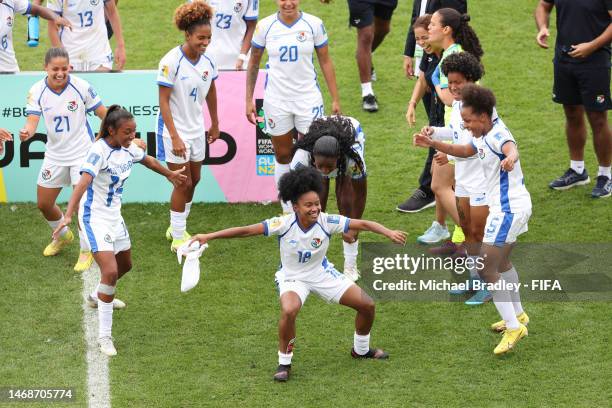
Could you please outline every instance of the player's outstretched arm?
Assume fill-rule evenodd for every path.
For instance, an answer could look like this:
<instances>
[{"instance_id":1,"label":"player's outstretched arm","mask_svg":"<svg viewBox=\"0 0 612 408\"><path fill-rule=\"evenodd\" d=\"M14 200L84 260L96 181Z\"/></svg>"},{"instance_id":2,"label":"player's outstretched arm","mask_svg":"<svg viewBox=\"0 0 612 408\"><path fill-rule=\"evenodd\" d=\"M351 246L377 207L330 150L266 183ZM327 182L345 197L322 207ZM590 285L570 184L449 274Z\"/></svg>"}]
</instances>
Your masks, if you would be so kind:
<instances>
[{"instance_id":1,"label":"player's outstretched arm","mask_svg":"<svg viewBox=\"0 0 612 408\"><path fill-rule=\"evenodd\" d=\"M441 152L452 155L452 156L465 158L473 156L477 152L472 144L449 144L437 140L433 140L430 136L418 133L413 136L413 143L415 146L428 148L431 147Z\"/></svg>"},{"instance_id":2,"label":"player's outstretched arm","mask_svg":"<svg viewBox=\"0 0 612 408\"><path fill-rule=\"evenodd\" d=\"M187 176L183 174L187 167L183 167L175 171L172 171L165 167L161 165L161 163L151 156L145 155L144 159L141 162L144 166L154 171L159 174L164 176L175 186L180 186L187 178Z\"/></svg>"},{"instance_id":3,"label":"player's outstretched arm","mask_svg":"<svg viewBox=\"0 0 612 408\"><path fill-rule=\"evenodd\" d=\"M21 129L19 133L20 141L23 142L31 138L34 134L38 125L40 119L40 115L31 114L27 116L25 127Z\"/></svg>"},{"instance_id":4,"label":"player's outstretched arm","mask_svg":"<svg viewBox=\"0 0 612 408\"><path fill-rule=\"evenodd\" d=\"M236 238L251 237L249 236L264 235L264 223L260 223L247 226L234 227L210 233L204 234L197 234L192 237L190 244L197 241L202 245L214 239Z\"/></svg>"},{"instance_id":5,"label":"player's outstretched arm","mask_svg":"<svg viewBox=\"0 0 612 408\"><path fill-rule=\"evenodd\" d=\"M393 242L399 244L405 244L407 235L405 232L397 230L391 230L382 225L378 223L373 221L356 219L350 219L349 229L352 229L362 231L368 231L376 233L385 236Z\"/></svg>"},{"instance_id":6,"label":"player's outstretched arm","mask_svg":"<svg viewBox=\"0 0 612 408\"><path fill-rule=\"evenodd\" d=\"M68 206L64 216L64 220L53 232L53 239L59 239L59 232L66 226L70 225L72 220L72 216L77 210L80 201L85 191L89 185L93 181L93 177L90 173L83 172L79 181L74 188L71 196L69 200Z\"/></svg>"},{"instance_id":7,"label":"player's outstretched arm","mask_svg":"<svg viewBox=\"0 0 612 408\"><path fill-rule=\"evenodd\" d=\"M34 4L31 4L31 13L32 15L41 17L46 20L54 24L56 28L59 26L63 27L68 28L72 31L72 26L70 22L66 19L47 8L46 7Z\"/></svg>"}]
</instances>

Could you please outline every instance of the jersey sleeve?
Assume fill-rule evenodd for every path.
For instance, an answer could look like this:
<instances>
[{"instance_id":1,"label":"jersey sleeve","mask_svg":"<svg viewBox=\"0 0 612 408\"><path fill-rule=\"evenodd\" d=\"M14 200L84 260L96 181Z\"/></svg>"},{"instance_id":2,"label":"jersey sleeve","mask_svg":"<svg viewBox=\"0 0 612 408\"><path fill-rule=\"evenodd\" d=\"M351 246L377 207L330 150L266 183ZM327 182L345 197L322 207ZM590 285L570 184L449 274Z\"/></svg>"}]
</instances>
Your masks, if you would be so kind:
<instances>
[{"instance_id":1,"label":"jersey sleeve","mask_svg":"<svg viewBox=\"0 0 612 408\"><path fill-rule=\"evenodd\" d=\"M42 116L42 109L39 103L40 93L40 84L36 82L30 89L27 96L26 109L26 115L33 115Z\"/></svg>"},{"instance_id":2,"label":"jersey sleeve","mask_svg":"<svg viewBox=\"0 0 612 408\"><path fill-rule=\"evenodd\" d=\"M341 233L345 233L349 231L350 225L350 219L342 215L322 214L325 227L330 234Z\"/></svg>"},{"instance_id":3,"label":"jersey sleeve","mask_svg":"<svg viewBox=\"0 0 612 408\"><path fill-rule=\"evenodd\" d=\"M319 20L314 28L314 44L315 48L320 48L326 46L328 43L328 37L324 24L321 20Z\"/></svg>"},{"instance_id":4,"label":"jersey sleeve","mask_svg":"<svg viewBox=\"0 0 612 408\"><path fill-rule=\"evenodd\" d=\"M295 153L293 158L290 164L290 170L295 170L304 167L309 167L310 165L310 153L305 150L302 149L298 149Z\"/></svg>"},{"instance_id":5,"label":"jersey sleeve","mask_svg":"<svg viewBox=\"0 0 612 408\"><path fill-rule=\"evenodd\" d=\"M279 217L274 217L263 221L262 223L264 226L264 235L266 236L281 235L287 231L291 225L292 220L296 216L293 214Z\"/></svg>"},{"instance_id":6,"label":"jersey sleeve","mask_svg":"<svg viewBox=\"0 0 612 408\"><path fill-rule=\"evenodd\" d=\"M259 0L248 0L247 9L243 17L244 21L255 21L258 19L259 5Z\"/></svg>"},{"instance_id":7,"label":"jersey sleeve","mask_svg":"<svg viewBox=\"0 0 612 408\"><path fill-rule=\"evenodd\" d=\"M175 77L176 71L169 55L167 55L160 61L159 66L157 80L157 84L161 86L170 87L170 88L174 86Z\"/></svg>"},{"instance_id":8,"label":"jersey sleeve","mask_svg":"<svg viewBox=\"0 0 612 408\"><path fill-rule=\"evenodd\" d=\"M133 162L140 162L146 157L146 153L144 150L132 143L128 148L128 152L129 152L133 159Z\"/></svg>"},{"instance_id":9,"label":"jersey sleeve","mask_svg":"<svg viewBox=\"0 0 612 408\"><path fill-rule=\"evenodd\" d=\"M266 35L270 21L267 17L257 23L252 39L251 45L256 48L263 49L266 45Z\"/></svg>"},{"instance_id":10,"label":"jersey sleeve","mask_svg":"<svg viewBox=\"0 0 612 408\"><path fill-rule=\"evenodd\" d=\"M85 104L87 112L95 111L98 107L102 105L102 102L99 96L91 84L85 83L86 90L84 93Z\"/></svg>"},{"instance_id":11,"label":"jersey sleeve","mask_svg":"<svg viewBox=\"0 0 612 408\"><path fill-rule=\"evenodd\" d=\"M105 159L99 143L94 143L87 153L86 160L81 166L80 170L80 174L87 173L91 175L94 179L98 175L101 169L105 167Z\"/></svg>"},{"instance_id":12,"label":"jersey sleeve","mask_svg":"<svg viewBox=\"0 0 612 408\"><path fill-rule=\"evenodd\" d=\"M14 12L17 13L25 15L25 14L29 14L31 9L31 5L29 1L27 0L14 0Z\"/></svg>"},{"instance_id":13,"label":"jersey sleeve","mask_svg":"<svg viewBox=\"0 0 612 408\"><path fill-rule=\"evenodd\" d=\"M502 150L504 143L511 142L516 143L511 133L507 129L503 128L499 128L495 130L497 131L491 133L491 137L487 137L487 141L491 149L495 152L499 154L503 154Z\"/></svg>"},{"instance_id":14,"label":"jersey sleeve","mask_svg":"<svg viewBox=\"0 0 612 408\"><path fill-rule=\"evenodd\" d=\"M60 15L62 15L63 9L63 0L48 0L47 3L47 8L48 8L56 13Z\"/></svg>"}]
</instances>

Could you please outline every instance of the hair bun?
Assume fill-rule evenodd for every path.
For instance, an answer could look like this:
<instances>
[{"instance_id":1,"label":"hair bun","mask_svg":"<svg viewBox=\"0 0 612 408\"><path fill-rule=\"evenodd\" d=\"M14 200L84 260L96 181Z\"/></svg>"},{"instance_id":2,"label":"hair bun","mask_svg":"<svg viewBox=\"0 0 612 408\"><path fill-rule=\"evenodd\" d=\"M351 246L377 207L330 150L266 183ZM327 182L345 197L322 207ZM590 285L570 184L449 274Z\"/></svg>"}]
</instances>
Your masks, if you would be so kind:
<instances>
[{"instance_id":1,"label":"hair bun","mask_svg":"<svg viewBox=\"0 0 612 408\"><path fill-rule=\"evenodd\" d=\"M461 17L461 21L466 23L470 21L470 16L467 14L462 14Z\"/></svg>"}]
</instances>

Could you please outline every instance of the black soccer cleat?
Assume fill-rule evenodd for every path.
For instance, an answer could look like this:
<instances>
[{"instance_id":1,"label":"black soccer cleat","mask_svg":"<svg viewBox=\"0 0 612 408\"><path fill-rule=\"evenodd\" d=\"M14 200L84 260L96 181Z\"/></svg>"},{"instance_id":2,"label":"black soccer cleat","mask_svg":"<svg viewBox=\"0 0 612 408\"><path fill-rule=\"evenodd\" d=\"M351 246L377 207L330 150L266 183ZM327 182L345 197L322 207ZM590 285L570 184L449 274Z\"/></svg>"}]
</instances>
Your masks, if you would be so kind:
<instances>
[{"instance_id":1,"label":"black soccer cleat","mask_svg":"<svg viewBox=\"0 0 612 408\"><path fill-rule=\"evenodd\" d=\"M601 198L610 197L612 194L612 180L606 176L602 175L598 175L596 185L592 191L592 198Z\"/></svg>"},{"instance_id":2,"label":"black soccer cleat","mask_svg":"<svg viewBox=\"0 0 612 408\"><path fill-rule=\"evenodd\" d=\"M377 348L370 348L366 354L362 355L358 354L352 347L351 352L351 356L356 359L388 359L389 355L388 353L381 349Z\"/></svg>"},{"instance_id":3,"label":"black soccer cleat","mask_svg":"<svg viewBox=\"0 0 612 408\"><path fill-rule=\"evenodd\" d=\"M285 365L279 364L273 377L274 381L281 382L286 382L289 378L290 373L291 369L291 365Z\"/></svg>"},{"instance_id":4,"label":"black soccer cleat","mask_svg":"<svg viewBox=\"0 0 612 408\"><path fill-rule=\"evenodd\" d=\"M585 168L582 174L578 174L576 171L571 168L569 168L563 175L549 183L549 187L556 190L566 190L576 186L588 184L591 181Z\"/></svg>"},{"instance_id":5,"label":"black soccer cleat","mask_svg":"<svg viewBox=\"0 0 612 408\"><path fill-rule=\"evenodd\" d=\"M363 110L367 111L372 113L378 111L378 105L376 97L372 94L367 94L369 95L364 96L362 106Z\"/></svg>"}]
</instances>

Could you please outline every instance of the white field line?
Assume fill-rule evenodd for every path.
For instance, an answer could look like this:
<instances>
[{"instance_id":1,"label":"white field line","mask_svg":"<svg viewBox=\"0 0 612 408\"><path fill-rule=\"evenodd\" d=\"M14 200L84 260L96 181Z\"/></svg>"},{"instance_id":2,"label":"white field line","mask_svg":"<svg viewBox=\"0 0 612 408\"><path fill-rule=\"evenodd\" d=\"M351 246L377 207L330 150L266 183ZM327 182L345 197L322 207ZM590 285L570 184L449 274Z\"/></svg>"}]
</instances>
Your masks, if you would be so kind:
<instances>
[{"instance_id":1,"label":"white field line","mask_svg":"<svg viewBox=\"0 0 612 408\"><path fill-rule=\"evenodd\" d=\"M92 266L83 273L83 326L86 345L87 379L88 408L111 408L109 376L109 358L100 352L97 344L98 334L98 320L97 309L92 309L86 304L84 299L94 290L100 278L100 272L98 267L94 262Z\"/></svg>"}]
</instances>

